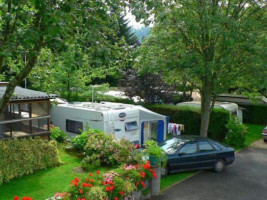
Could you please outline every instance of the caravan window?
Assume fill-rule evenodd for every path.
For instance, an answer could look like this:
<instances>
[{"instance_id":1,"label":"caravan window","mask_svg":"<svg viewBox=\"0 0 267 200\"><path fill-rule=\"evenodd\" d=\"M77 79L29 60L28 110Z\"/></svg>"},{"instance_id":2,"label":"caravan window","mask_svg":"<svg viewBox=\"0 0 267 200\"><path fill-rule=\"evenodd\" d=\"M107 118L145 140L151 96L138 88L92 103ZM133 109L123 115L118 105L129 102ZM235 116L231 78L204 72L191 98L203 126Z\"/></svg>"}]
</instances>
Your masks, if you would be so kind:
<instances>
[{"instance_id":1,"label":"caravan window","mask_svg":"<svg viewBox=\"0 0 267 200\"><path fill-rule=\"evenodd\" d=\"M69 132L80 134L82 132L79 130L83 129L83 123L81 122L70 120L67 119L66 122L66 130Z\"/></svg>"},{"instance_id":2,"label":"caravan window","mask_svg":"<svg viewBox=\"0 0 267 200\"><path fill-rule=\"evenodd\" d=\"M138 126L137 121L132 121L134 122L126 122L125 125L125 130L127 131L131 131L138 130Z\"/></svg>"}]
</instances>

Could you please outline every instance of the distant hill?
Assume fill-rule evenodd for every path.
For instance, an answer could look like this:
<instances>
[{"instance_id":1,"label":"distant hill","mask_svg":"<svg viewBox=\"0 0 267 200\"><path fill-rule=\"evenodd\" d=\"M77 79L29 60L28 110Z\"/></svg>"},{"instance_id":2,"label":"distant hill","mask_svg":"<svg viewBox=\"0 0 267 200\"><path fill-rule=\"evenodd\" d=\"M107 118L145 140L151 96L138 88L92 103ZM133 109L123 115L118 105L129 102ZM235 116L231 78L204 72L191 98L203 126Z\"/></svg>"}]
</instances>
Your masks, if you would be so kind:
<instances>
[{"instance_id":1,"label":"distant hill","mask_svg":"<svg viewBox=\"0 0 267 200\"><path fill-rule=\"evenodd\" d=\"M150 27L142 27L139 29L132 28L132 32L136 35L140 43L142 43L143 38L149 37L148 36L150 32Z\"/></svg>"}]
</instances>

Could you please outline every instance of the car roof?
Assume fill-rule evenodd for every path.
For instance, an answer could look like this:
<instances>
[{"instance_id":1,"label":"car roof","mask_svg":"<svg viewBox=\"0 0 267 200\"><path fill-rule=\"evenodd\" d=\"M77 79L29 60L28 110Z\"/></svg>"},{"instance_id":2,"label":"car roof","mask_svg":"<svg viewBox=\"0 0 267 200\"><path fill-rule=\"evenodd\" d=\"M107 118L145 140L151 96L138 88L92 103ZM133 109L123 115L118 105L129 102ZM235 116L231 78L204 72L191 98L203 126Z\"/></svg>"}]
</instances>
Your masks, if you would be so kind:
<instances>
[{"instance_id":1,"label":"car roof","mask_svg":"<svg viewBox=\"0 0 267 200\"><path fill-rule=\"evenodd\" d=\"M181 139L185 141L186 142L194 142L206 140L204 141L210 141L210 139L194 135L181 135L179 136L174 136Z\"/></svg>"}]
</instances>

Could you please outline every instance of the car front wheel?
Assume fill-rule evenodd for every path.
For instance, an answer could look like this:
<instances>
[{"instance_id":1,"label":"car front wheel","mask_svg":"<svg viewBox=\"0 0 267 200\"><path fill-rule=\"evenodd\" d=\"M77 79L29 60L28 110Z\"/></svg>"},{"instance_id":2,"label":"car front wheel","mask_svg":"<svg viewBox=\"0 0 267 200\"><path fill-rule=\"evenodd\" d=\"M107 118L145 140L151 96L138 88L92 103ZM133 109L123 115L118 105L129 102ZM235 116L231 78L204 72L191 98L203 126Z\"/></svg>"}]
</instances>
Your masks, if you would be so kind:
<instances>
[{"instance_id":1,"label":"car front wheel","mask_svg":"<svg viewBox=\"0 0 267 200\"><path fill-rule=\"evenodd\" d=\"M223 172L225 168L225 161L221 159L219 161L218 159L215 163L214 167L214 171L218 173Z\"/></svg>"}]
</instances>

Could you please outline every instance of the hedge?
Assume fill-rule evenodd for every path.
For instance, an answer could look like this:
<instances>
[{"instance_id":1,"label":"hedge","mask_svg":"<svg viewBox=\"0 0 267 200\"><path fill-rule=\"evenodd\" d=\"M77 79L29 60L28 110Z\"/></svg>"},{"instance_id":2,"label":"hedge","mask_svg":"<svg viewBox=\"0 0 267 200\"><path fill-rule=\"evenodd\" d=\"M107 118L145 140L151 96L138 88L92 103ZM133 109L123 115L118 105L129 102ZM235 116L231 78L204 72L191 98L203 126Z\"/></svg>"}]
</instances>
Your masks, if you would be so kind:
<instances>
[{"instance_id":1,"label":"hedge","mask_svg":"<svg viewBox=\"0 0 267 200\"><path fill-rule=\"evenodd\" d=\"M246 123L255 124L266 125L267 123L267 105L239 105L243 108L245 108L245 110L243 110L243 121Z\"/></svg>"},{"instance_id":2,"label":"hedge","mask_svg":"<svg viewBox=\"0 0 267 200\"><path fill-rule=\"evenodd\" d=\"M184 124L185 128L185 130L184 134L187 135L199 135L200 131L201 122L201 118L200 109L188 107L189 106L180 107L173 105L144 105L146 108L163 115L169 116L172 123ZM228 122L230 118L230 115L228 111L221 109L213 109L210 116L210 121L209 126L208 137L218 141L223 141L227 132L226 126L225 126Z\"/></svg>"},{"instance_id":3,"label":"hedge","mask_svg":"<svg viewBox=\"0 0 267 200\"><path fill-rule=\"evenodd\" d=\"M61 163L58 155L57 144L55 141L48 141L43 139L37 138L34 139L30 138L25 138L23 139L16 139L4 140L0 141L0 185L5 182L7 182L14 178L23 176L24 175L32 173L37 170L55 166L59 165Z\"/></svg>"}]
</instances>

